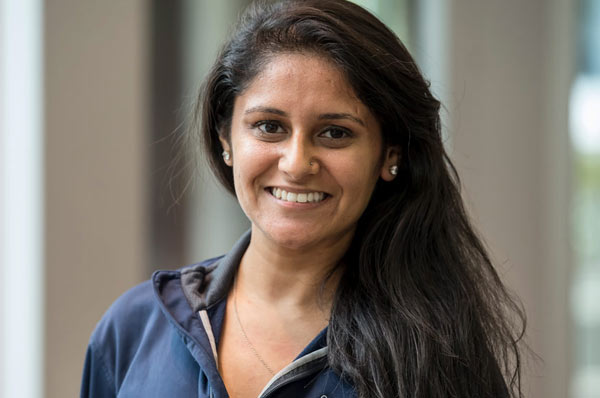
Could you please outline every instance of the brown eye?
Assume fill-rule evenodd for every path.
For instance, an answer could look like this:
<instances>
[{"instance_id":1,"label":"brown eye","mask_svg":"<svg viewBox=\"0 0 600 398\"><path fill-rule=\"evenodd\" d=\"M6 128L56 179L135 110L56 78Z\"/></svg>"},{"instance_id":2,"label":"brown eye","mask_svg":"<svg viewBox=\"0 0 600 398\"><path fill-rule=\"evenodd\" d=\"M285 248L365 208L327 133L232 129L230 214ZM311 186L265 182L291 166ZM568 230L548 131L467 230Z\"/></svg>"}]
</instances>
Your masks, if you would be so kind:
<instances>
[{"instance_id":1,"label":"brown eye","mask_svg":"<svg viewBox=\"0 0 600 398\"><path fill-rule=\"evenodd\" d=\"M351 136L351 133L345 129L339 128L328 128L328 129L324 131L321 135L326 138L333 139L341 139L346 138Z\"/></svg>"},{"instance_id":2,"label":"brown eye","mask_svg":"<svg viewBox=\"0 0 600 398\"><path fill-rule=\"evenodd\" d=\"M272 121L262 121L254 125L260 130L260 131L266 134L274 134L283 132L283 130L279 124L279 123Z\"/></svg>"}]
</instances>

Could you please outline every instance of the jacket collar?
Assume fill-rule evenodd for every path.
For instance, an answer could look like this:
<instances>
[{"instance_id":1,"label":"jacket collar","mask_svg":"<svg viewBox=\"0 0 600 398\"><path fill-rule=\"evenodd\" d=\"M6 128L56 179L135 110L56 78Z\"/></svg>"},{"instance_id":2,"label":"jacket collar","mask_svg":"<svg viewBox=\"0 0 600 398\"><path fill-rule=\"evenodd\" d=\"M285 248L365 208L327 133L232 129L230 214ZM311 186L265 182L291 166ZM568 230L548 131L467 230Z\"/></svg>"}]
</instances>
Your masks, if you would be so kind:
<instances>
[{"instance_id":1,"label":"jacket collar","mask_svg":"<svg viewBox=\"0 0 600 398\"><path fill-rule=\"evenodd\" d=\"M250 238L251 234L249 230L238 240L227 255L209 264L205 262L183 269L181 273L182 288L187 299L194 312L208 309L226 297L233 283L234 278L242 257L246 250L250 242Z\"/></svg>"},{"instance_id":2,"label":"jacket collar","mask_svg":"<svg viewBox=\"0 0 600 398\"><path fill-rule=\"evenodd\" d=\"M191 353L205 370L215 389L225 392L225 388L218 372L216 364L215 339L218 343L225 307L225 299L232 285L240 261L250 242L250 231L247 231L235 244L226 256L212 259L185 268L179 271L156 271L152 278L156 297L163 312L179 331ZM294 361L279 372L265 387L259 397L267 397L275 390L287 384L317 372L326 366L327 348L327 328L324 328ZM215 330L215 337L200 318L199 312L208 312L211 316L210 322Z\"/></svg>"}]
</instances>

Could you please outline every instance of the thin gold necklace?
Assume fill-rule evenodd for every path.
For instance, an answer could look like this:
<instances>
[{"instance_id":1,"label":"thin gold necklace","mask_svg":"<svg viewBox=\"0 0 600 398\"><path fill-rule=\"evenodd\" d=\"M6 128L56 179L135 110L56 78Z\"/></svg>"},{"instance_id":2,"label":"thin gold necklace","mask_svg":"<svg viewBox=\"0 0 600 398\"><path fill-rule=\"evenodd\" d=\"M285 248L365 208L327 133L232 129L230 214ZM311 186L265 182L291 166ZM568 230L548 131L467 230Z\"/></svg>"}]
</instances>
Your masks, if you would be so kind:
<instances>
[{"instance_id":1,"label":"thin gold necklace","mask_svg":"<svg viewBox=\"0 0 600 398\"><path fill-rule=\"evenodd\" d=\"M237 304L237 277L234 283L234 295L233 299L234 303L234 310L238 325L246 342L248 346L267 371L273 376L276 374L257 351L249 339L241 322L239 315Z\"/></svg>"}]
</instances>

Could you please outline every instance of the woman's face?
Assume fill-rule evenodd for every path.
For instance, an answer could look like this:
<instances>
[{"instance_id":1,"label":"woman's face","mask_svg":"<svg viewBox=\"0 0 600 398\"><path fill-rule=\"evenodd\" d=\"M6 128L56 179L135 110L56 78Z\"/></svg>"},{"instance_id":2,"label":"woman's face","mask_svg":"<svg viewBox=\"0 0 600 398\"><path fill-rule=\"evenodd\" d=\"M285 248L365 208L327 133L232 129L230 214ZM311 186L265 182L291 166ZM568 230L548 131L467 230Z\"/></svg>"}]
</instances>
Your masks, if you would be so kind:
<instances>
[{"instance_id":1,"label":"woman's face","mask_svg":"<svg viewBox=\"0 0 600 398\"><path fill-rule=\"evenodd\" d=\"M236 98L232 117L230 141L221 140L224 148L232 154L227 162L233 169L235 188L240 205L252 223L252 234L257 234L280 246L296 249L332 244L343 239L351 240L357 222L367 205L378 179L393 180L388 168L397 162L397 151L393 149L382 150L382 142L379 124L375 117L355 95L350 85L334 65L318 56L298 54L281 54L273 58L243 93Z\"/></svg>"}]
</instances>

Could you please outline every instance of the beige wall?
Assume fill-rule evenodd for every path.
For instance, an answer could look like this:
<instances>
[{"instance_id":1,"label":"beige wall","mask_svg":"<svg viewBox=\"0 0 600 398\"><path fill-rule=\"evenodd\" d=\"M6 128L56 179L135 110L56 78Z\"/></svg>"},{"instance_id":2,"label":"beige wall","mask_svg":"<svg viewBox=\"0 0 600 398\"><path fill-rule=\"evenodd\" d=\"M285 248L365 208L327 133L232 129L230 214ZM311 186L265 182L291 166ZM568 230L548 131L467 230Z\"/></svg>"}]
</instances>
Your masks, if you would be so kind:
<instances>
[{"instance_id":1,"label":"beige wall","mask_svg":"<svg viewBox=\"0 0 600 398\"><path fill-rule=\"evenodd\" d=\"M489 244L503 276L513 290L521 297L528 315L528 342L543 361L531 361L525 370L526 396L544 398L566 398L569 367L567 294L570 257L568 244L569 148L567 119L569 88L574 62L573 45L574 1L518 0L493 1L455 0L451 9L451 42L450 55L452 96L450 100L452 151L465 185L465 196L477 224Z\"/></svg>"},{"instance_id":2,"label":"beige wall","mask_svg":"<svg viewBox=\"0 0 600 398\"><path fill-rule=\"evenodd\" d=\"M149 144L145 138L147 47L147 2L141 0L107 1L54 0L45 2L45 40L46 216L46 311L45 366L46 398L78 397L81 372L88 338L97 321L115 298L143 278L146 249L145 202L145 155Z\"/></svg>"}]
</instances>

